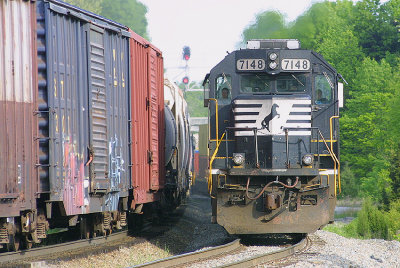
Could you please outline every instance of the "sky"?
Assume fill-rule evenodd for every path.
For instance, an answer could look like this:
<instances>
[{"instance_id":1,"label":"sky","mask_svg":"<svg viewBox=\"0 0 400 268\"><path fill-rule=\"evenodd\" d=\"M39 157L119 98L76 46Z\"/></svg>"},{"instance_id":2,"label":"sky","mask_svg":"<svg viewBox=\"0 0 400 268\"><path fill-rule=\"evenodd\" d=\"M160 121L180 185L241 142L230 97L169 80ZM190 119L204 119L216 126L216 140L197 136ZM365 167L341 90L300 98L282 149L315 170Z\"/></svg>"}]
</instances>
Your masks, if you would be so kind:
<instances>
[{"instance_id":1,"label":"sky","mask_svg":"<svg viewBox=\"0 0 400 268\"><path fill-rule=\"evenodd\" d=\"M185 75L185 62L182 58L183 47L188 45L191 49L191 57L188 62L189 69L187 74L191 81L197 81L202 82L209 70L219 62L230 52L238 48L243 30L254 22L257 14L264 11L271 10L279 11L285 16L287 22L293 21L304 12L315 2L320 2L320 0L206 0L138 0L147 6L148 12L146 16L148 21L148 32L152 43L163 52L165 72L165 76L175 82L181 82Z\"/></svg>"}]
</instances>

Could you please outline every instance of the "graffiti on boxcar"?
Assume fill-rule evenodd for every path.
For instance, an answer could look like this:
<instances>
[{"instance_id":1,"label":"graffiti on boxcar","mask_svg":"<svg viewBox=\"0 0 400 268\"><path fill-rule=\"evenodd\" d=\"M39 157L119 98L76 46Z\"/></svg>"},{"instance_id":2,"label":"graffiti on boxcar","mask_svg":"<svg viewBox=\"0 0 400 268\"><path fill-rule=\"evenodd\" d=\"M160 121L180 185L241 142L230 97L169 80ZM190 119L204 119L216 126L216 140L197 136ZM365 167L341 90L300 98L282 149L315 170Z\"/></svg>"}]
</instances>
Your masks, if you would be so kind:
<instances>
[{"instance_id":1,"label":"graffiti on boxcar","mask_svg":"<svg viewBox=\"0 0 400 268\"><path fill-rule=\"evenodd\" d=\"M112 190L118 190L118 188L121 182L121 178L124 173L125 173L124 166L124 160L122 154L122 145L117 137L116 136L110 140L109 145L109 160L110 174L109 172L110 178L110 185Z\"/></svg>"},{"instance_id":2,"label":"graffiti on boxcar","mask_svg":"<svg viewBox=\"0 0 400 268\"><path fill-rule=\"evenodd\" d=\"M69 215L80 213L84 213L88 211L88 192L89 191L85 190L84 183L85 179L84 172L84 164L83 155L78 152L76 143L74 140L72 143L70 138L64 138L63 140L64 162L63 160L64 178L64 199L63 197L66 213Z\"/></svg>"},{"instance_id":3,"label":"graffiti on boxcar","mask_svg":"<svg viewBox=\"0 0 400 268\"><path fill-rule=\"evenodd\" d=\"M109 171L110 187L110 191L105 197L104 207L103 209L104 211L111 210L117 210L119 201L120 193L119 193L122 180L122 176L125 174L123 154L122 156L123 149L122 146L123 146L117 136L110 138L109 145Z\"/></svg>"}]
</instances>

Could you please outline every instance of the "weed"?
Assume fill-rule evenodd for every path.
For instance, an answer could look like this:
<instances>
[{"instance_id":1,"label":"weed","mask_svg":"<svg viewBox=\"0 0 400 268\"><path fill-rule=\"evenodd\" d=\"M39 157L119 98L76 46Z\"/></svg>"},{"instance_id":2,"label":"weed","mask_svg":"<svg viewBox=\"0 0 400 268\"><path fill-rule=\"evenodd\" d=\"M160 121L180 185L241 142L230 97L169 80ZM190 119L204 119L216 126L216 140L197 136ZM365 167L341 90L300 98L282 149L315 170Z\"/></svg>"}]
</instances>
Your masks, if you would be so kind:
<instances>
[{"instance_id":1,"label":"weed","mask_svg":"<svg viewBox=\"0 0 400 268\"><path fill-rule=\"evenodd\" d=\"M344 237L353 238L369 239L371 238L384 239L388 240L393 239L400 241L400 200L392 203L388 212L379 209L373 204L371 200L368 199L364 201L363 206L354 220L348 224L338 223L325 227L324 230L336 233Z\"/></svg>"}]
</instances>

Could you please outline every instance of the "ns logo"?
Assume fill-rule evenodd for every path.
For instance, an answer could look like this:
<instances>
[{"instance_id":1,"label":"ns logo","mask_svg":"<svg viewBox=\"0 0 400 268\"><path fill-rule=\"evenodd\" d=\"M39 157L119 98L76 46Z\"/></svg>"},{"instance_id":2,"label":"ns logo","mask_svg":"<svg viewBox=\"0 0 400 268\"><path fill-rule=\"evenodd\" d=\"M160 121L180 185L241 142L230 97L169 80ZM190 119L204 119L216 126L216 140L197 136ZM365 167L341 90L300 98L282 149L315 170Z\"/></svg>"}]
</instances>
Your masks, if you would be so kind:
<instances>
[{"instance_id":1,"label":"ns logo","mask_svg":"<svg viewBox=\"0 0 400 268\"><path fill-rule=\"evenodd\" d=\"M267 129L270 133L270 127L269 125L271 120L277 116L279 118L280 118L280 114L278 114L277 109L278 107L279 109L279 105L278 105L275 103L274 103L271 108L271 112L265 117L261 123L262 127L262 129Z\"/></svg>"}]
</instances>

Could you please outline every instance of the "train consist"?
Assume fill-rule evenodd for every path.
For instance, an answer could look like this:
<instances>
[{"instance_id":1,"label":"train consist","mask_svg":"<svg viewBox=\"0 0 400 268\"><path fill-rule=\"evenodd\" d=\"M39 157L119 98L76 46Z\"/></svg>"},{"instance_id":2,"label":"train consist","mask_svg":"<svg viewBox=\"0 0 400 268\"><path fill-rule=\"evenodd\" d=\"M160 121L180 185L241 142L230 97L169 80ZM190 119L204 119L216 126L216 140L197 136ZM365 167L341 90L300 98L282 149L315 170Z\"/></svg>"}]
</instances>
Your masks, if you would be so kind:
<instances>
[{"instance_id":1,"label":"train consist","mask_svg":"<svg viewBox=\"0 0 400 268\"><path fill-rule=\"evenodd\" d=\"M46 238L49 228L75 227L79 229L84 238L107 234L126 225L130 215L140 215L148 206L165 208L177 206L186 193L190 184L192 153L186 104L180 91L168 82L164 89L163 60L160 50L125 26L60 1L52 0L16 1L0 1L0 34L2 38L0 45L0 169L2 176L0 183L0 244L16 251L22 245L28 248ZM164 101L164 90L168 96Z\"/></svg>"},{"instance_id":2,"label":"train consist","mask_svg":"<svg viewBox=\"0 0 400 268\"><path fill-rule=\"evenodd\" d=\"M338 82L340 75L318 53L301 49L299 40L252 40L247 43L247 48L232 52L213 68L204 80L205 104L209 110L209 188L212 199L212 220L216 221L232 234L302 233L312 232L333 221L337 194L340 190L339 133L338 116L343 100L343 85Z\"/></svg>"}]
</instances>

